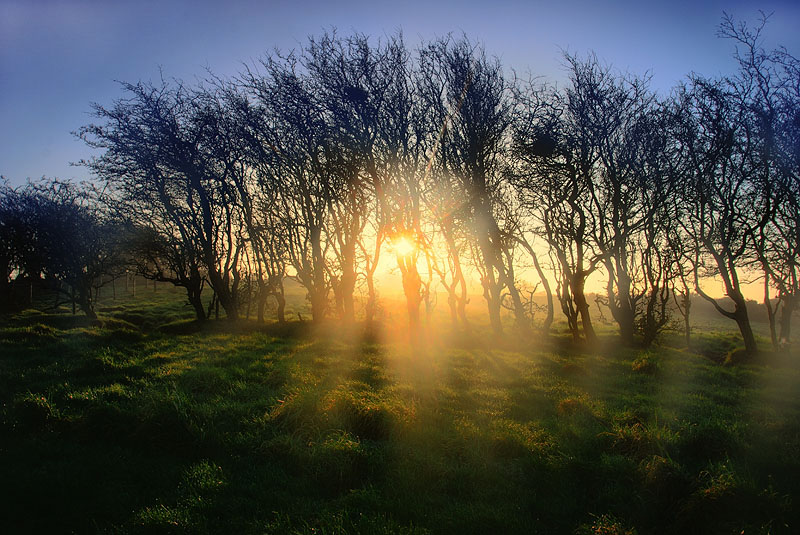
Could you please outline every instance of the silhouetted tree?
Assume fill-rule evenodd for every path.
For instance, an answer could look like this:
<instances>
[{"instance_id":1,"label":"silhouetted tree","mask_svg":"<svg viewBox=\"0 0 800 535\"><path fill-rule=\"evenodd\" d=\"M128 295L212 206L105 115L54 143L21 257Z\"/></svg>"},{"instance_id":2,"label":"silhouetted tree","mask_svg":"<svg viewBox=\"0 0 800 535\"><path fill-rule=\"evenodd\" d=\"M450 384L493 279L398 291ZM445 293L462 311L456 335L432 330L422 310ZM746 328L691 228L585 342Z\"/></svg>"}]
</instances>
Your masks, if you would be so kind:
<instances>
[{"instance_id":1,"label":"silhouetted tree","mask_svg":"<svg viewBox=\"0 0 800 535\"><path fill-rule=\"evenodd\" d=\"M517 326L525 330L528 326L523 304L507 263L509 248L516 243L510 236L504 236L496 209L504 205L506 193L502 168L512 117L507 85L499 62L488 58L484 51L464 37L460 39L446 38L427 45L420 52L420 70L418 82L435 129L428 129L441 137L436 152L445 176L458 180L457 194L464 197L467 217L463 220L473 234L477 246L479 271L493 331L498 335L502 332L501 311L503 288L507 289L513 302Z\"/></svg>"},{"instance_id":2,"label":"silhouetted tree","mask_svg":"<svg viewBox=\"0 0 800 535\"><path fill-rule=\"evenodd\" d=\"M16 271L18 275L24 268L24 249L29 241L26 237L26 227L24 223L24 213L21 196L17 189L10 186L4 177L0 177L0 229L0 309L9 309L13 307L12 290L12 277Z\"/></svg>"},{"instance_id":3,"label":"silhouetted tree","mask_svg":"<svg viewBox=\"0 0 800 535\"><path fill-rule=\"evenodd\" d=\"M747 150L743 155L750 179L750 187L742 192L757 214L751 235L753 256L764 274L764 303L767 313L773 346L777 348L780 344L776 330L776 309L782 304L786 319L790 318L797 289L795 264L798 253L798 222L787 215L793 211L791 205L796 202L797 167L798 142L797 125L800 79L800 62L783 49L767 51L761 47L761 36L769 18L762 12L760 22L753 28L742 22L738 23L726 14L717 34L733 41L737 46L734 56L740 66L738 72L728 80L732 96L743 117L742 126L747 142ZM778 300L774 305L770 298L770 287L777 288Z\"/></svg>"},{"instance_id":4,"label":"silhouetted tree","mask_svg":"<svg viewBox=\"0 0 800 535\"><path fill-rule=\"evenodd\" d=\"M685 218L681 222L685 233L692 241L695 252L694 280L696 292L711 303L721 315L736 321L744 340L746 351L751 354L756 352L757 348L742 290L740 272L749 262L750 244L754 223L758 216L747 193L752 188L745 155L751 147L749 139L744 135L743 118L728 84L693 76L689 83L678 90L672 133L681 150L680 166L684 177L680 185ZM733 302L734 310L727 310L701 288L701 278L705 275L716 275L721 278L727 295Z\"/></svg>"},{"instance_id":5,"label":"silhouetted tree","mask_svg":"<svg viewBox=\"0 0 800 535\"><path fill-rule=\"evenodd\" d=\"M90 319L96 319L94 291L115 276L122 267L122 247L120 241L121 232L118 224L108 218L98 192L89 185L78 186L72 183L55 179L43 179L16 190L20 222L19 229L27 242L24 250L18 250L18 270L25 273L31 280L44 277L52 289L67 296L73 305L73 314L77 305Z\"/></svg>"},{"instance_id":6,"label":"silhouetted tree","mask_svg":"<svg viewBox=\"0 0 800 535\"><path fill-rule=\"evenodd\" d=\"M592 194L598 156L583 135L581 120L582 104L573 91L561 92L542 89L540 94L529 95L529 102L537 103L519 118L515 135L515 152L522 166L515 171L515 180L523 205L529 209L537 225L537 232L547 241L556 271L556 293L574 339L581 337L578 326L579 319L586 339L592 341L596 339L584 290L586 280L600 265L604 257L592 247L592 226L596 224L596 219L591 212Z\"/></svg>"},{"instance_id":7,"label":"silhouetted tree","mask_svg":"<svg viewBox=\"0 0 800 535\"><path fill-rule=\"evenodd\" d=\"M171 232L163 242L183 249L178 254L201 259L209 281L229 319L235 320L240 316L237 292L240 279L238 265L244 243L236 188L231 184L231 175L241 169L240 154L226 151L231 147L223 142L223 118L215 95L200 88L189 89L180 84L121 84L128 96L115 102L111 108L95 105L95 117L105 123L83 126L78 135L90 146L104 151L102 155L85 162L115 193L146 226L158 232Z\"/></svg>"},{"instance_id":8,"label":"silhouetted tree","mask_svg":"<svg viewBox=\"0 0 800 535\"><path fill-rule=\"evenodd\" d=\"M294 55L284 57L275 55L262 60L263 74L249 70L241 76L246 89L250 92L261 115L260 121L253 124L253 137L254 165L261 199L270 199L262 208L271 211L270 220L276 223L272 228L280 233L285 249L287 261L294 271L293 277L307 290L314 322L321 322L327 314L330 285L326 263L326 227L332 194L331 183L328 178L329 166L330 134L323 107L312 90L312 83Z\"/></svg>"},{"instance_id":9,"label":"silhouetted tree","mask_svg":"<svg viewBox=\"0 0 800 535\"><path fill-rule=\"evenodd\" d=\"M420 129L420 116L412 80L410 58L401 35L392 36L374 45L363 34L341 39L331 33L309 41L303 61L311 76L311 82L328 118L332 147L337 155L331 157L334 207L331 212L335 226L333 245L340 262L341 278L340 285L346 316L352 317L352 297L355 284L355 252L360 249L364 257L368 297L366 307L367 323L371 322L375 309L374 275L384 242L396 240L403 236L418 246L397 258L402 279L412 333L418 329L422 286L417 264L423 242L421 231L420 161L425 138ZM366 235L363 231L367 224L372 206L372 232Z\"/></svg>"}]
</instances>

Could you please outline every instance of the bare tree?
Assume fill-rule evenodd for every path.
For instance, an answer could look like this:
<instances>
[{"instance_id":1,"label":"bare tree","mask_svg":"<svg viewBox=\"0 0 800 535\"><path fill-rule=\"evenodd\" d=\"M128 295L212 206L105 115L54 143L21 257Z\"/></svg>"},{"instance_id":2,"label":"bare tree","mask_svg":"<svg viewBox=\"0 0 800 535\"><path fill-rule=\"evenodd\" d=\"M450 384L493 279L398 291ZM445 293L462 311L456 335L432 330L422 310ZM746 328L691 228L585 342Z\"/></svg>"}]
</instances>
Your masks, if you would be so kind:
<instances>
[{"instance_id":1,"label":"bare tree","mask_svg":"<svg viewBox=\"0 0 800 535\"><path fill-rule=\"evenodd\" d=\"M590 341L596 338L584 289L586 280L598 267L604 257L593 249L591 238L592 226L597 222L590 212L592 196L593 180L597 158L596 154L581 136L582 132L578 117L579 103L572 101L571 94L529 85L518 119L514 138L515 154L520 162L514 173L514 181L523 206L528 209L535 223L535 231L547 242L556 272L556 293L574 339L580 339L579 318L585 338Z\"/></svg>"},{"instance_id":2,"label":"bare tree","mask_svg":"<svg viewBox=\"0 0 800 535\"><path fill-rule=\"evenodd\" d=\"M428 178L431 184L427 189L425 201L428 212L433 221L434 231L430 234L440 236L444 247L444 259L435 251L433 242L424 248L430 252L429 257L431 268L437 275L447 294L453 328L468 329L469 324L466 314L466 306L469 302L467 282L462 261L468 248L465 241L469 238L463 227L468 211L463 198L457 194L458 188L452 175L436 166L436 158L431 158L429 166Z\"/></svg>"},{"instance_id":3,"label":"bare tree","mask_svg":"<svg viewBox=\"0 0 800 535\"><path fill-rule=\"evenodd\" d=\"M122 265L122 248L119 225L108 217L100 193L89 184L76 185L70 182L53 179L42 179L16 191L19 208L24 211L21 218L24 226L24 234L30 241L27 246L30 252L18 251L20 263L17 267L31 278L43 276L57 293L65 294L72 303L74 314L76 305L91 319L97 319L95 310L96 290L113 277Z\"/></svg>"},{"instance_id":4,"label":"bare tree","mask_svg":"<svg viewBox=\"0 0 800 535\"><path fill-rule=\"evenodd\" d=\"M295 55L283 56L275 55L262 60L264 75L250 70L242 75L243 83L258 107L259 119L251 125L253 160L261 197L272 201L261 208L271 211L269 218L278 224L272 228L279 231L285 247L288 263L294 271L293 277L307 290L314 322L321 322L327 314L330 283L327 273L325 231L332 192L328 175L329 129L322 106L311 88L307 73L302 71Z\"/></svg>"},{"instance_id":5,"label":"bare tree","mask_svg":"<svg viewBox=\"0 0 800 535\"><path fill-rule=\"evenodd\" d=\"M777 348L781 345L776 330L776 310L782 302L787 322L793 308L796 287L793 283L794 271L793 264L798 252L798 241L796 232L797 222L785 216L792 211L791 204L797 202L791 183L797 181L797 166L790 162L797 159L797 130L796 121L799 98L800 62L784 49L767 51L762 48L762 34L769 17L762 12L759 22L753 28L742 22L737 22L726 13L719 28L718 36L732 40L736 45L735 58L740 66L738 72L728 80L733 97L743 117L743 129L748 141L748 151L744 154L752 187L742 193L756 209L758 216L751 235L753 256L764 274L764 303L767 313L773 346ZM771 287L777 288L778 300L774 305L769 297Z\"/></svg>"},{"instance_id":6,"label":"bare tree","mask_svg":"<svg viewBox=\"0 0 800 535\"><path fill-rule=\"evenodd\" d=\"M12 293L12 275L16 272L18 276L26 267L26 250L32 242L28 234L29 226L25 224L24 198L20 191L9 184L4 177L0 177L0 309L10 309L15 305Z\"/></svg>"},{"instance_id":7,"label":"bare tree","mask_svg":"<svg viewBox=\"0 0 800 535\"><path fill-rule=\"evenodd\" d=\"M235 320L239 317L237 292L240 279L238 267L244 241L236 191L230 182L239 154L223 152L228 148L221 140L222 118L216 96L200 88L191 90L178 83L171 85L163 81L159 86L143 83L122 85L128 96L115 102L111 108L94 105L95 117L105 123L84 126L78 134L90 146L104 151L102 155L85 162L115 193L140 220L153 230L173 232L164 242L180 248L201 259L209 281L229 319Z\"/></svg>"},{"instance_id":8,"label":"bare tree","mask_svg":"<svg viewBox=\"0 0 800 535\"><path fill-rule=\"evenodd\" d=\"M758 217L745 194L751 186L745 155L750 148L747 136L743 135L742 115L728 86L722 82L693 77L688 84L678 90L672 133L682 152L680 164L683 175L681 187L685 219L681 221L683 230L692 241L695 252L694 278L695 290L715 307L720 314L736 321L744 340L746 351L752 355L757 349L743 293L740 271L748 265L754 217ZM722 280L726 294L733 302L733 310L726 309L700 287L703 275L717 275Z\"/></svg>"},{"instance_id":9,"label":"bare tree","mask_svg":"<svg viewBox=\"0 0 800 535\"><path fill-rule=\"evenodd\" d=\"M498 61L489 59L483 50L465 38L455 39L449 37L423 47L420 53L420 70L418 82L434 125L441 141L436 147L444 177L451 176L458 181L458 194L466 199L465 207L468 216L465 220L476 242L481 280L493 330L497 335L503 331L500 313L504 287L510 293L518 328L527 329L529 325L519 293L509 272L507 247L513 247L514 240L503 234L496 209L504 205L506 193L502 166L512 118L507 84Z\"/></svg>"}]
</instances>

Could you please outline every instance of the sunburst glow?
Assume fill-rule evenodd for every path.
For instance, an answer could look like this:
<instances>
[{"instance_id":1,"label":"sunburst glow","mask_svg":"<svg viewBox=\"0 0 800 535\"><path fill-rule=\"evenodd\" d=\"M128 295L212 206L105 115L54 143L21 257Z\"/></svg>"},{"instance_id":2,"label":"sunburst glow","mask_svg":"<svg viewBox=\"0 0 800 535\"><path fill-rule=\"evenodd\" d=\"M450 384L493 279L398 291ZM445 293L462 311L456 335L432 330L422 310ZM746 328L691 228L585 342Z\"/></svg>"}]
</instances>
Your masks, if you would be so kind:
<instances>
[{"instance_id":1,"label":"sunburst glow","mask_svg":"<svg viewBox=\"0 0 800 535\"><path fill-rule=\"evenodd\" d=\"M416 252L417 247L413 240L407 236L401 235L392 240L392 245L395 251L398 256L406 257L410 256Z\"/></svg>"}]
</instances>

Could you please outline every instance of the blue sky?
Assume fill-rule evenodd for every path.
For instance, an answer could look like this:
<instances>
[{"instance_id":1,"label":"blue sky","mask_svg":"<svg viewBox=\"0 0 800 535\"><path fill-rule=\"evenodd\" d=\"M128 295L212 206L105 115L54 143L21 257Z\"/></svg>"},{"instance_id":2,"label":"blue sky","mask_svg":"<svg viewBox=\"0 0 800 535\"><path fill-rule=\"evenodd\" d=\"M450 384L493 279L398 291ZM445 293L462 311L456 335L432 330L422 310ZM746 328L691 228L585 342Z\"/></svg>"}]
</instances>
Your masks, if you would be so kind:
<instances>
[{"instance_id":1,"label":"blue sky","mask_svg":"<svg viewBox=\"0 0 800 535\"><path fill-rule=\"evenodd\" d=\"M108 104L122 95L116 81L157 80L160 66L166 75L190 81L204 74L206 66L219 75L235 74L243 62L250 62L276 47L284 50L299 46L308 36L335 26L341 35L356 31L377 37L402 29L409 45L452 32L463 32L484 43L488 52L501 58L505 66L557 81L563 77L560 54L562 49L583 54L593 49L604 62L635 73L652 72L654 86L665 92L691 70L710 76L733 71L733 44L714 35L723 11L753 23L761 10L774 13L766 32L765 47L784 45L796 55L800 54L800 3L787 1L681 1L667 2L625 1L528 1L443 2L414 0L405 2L197 1L0 0L0 173L16 184L42 176L82 179L90 177L85 169L68 165L92 153L70 133L90 121L90 102Z\"/></svg>"}]
</instances>

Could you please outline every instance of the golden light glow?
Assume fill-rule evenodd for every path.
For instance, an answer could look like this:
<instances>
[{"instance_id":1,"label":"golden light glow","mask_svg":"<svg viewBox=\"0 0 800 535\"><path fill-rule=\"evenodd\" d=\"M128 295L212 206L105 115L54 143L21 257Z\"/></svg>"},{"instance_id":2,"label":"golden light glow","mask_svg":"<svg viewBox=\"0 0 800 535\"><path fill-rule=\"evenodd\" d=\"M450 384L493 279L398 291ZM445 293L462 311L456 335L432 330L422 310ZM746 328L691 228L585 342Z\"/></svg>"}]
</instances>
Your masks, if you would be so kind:
<instances>
[{"instance_id":1,"label":"golden light glow","mask_svg":"<svg viewBox=\"0 0 800 535\"><path fill-rule=\"evenodd\" d=\"M400 235L392 240L392 245L397 255L404 257L411 256L415 252L417 248L414 242L408 237L404 235Z\"/></svg>"}]
</instances>

